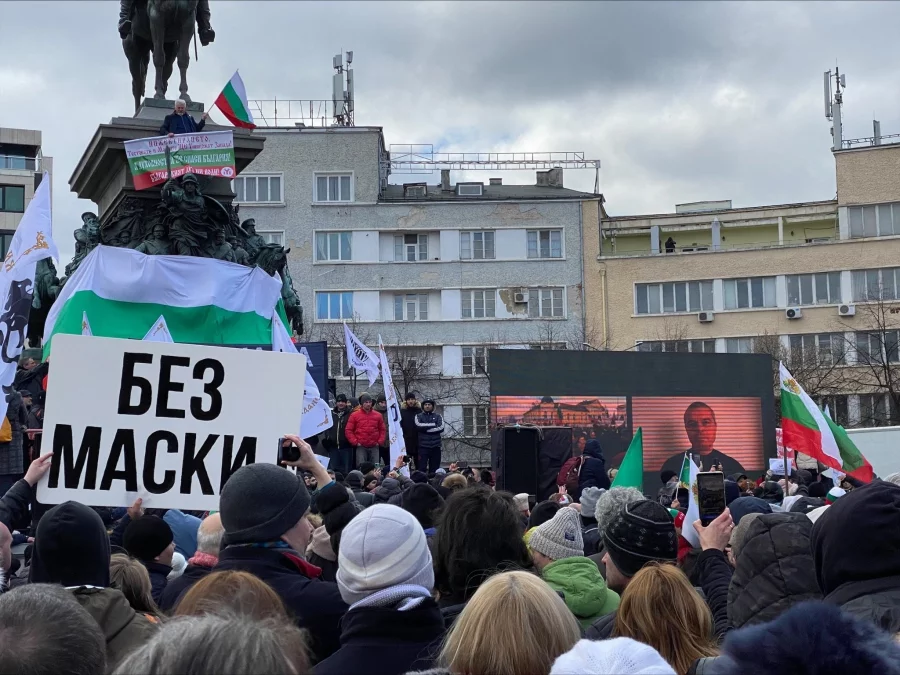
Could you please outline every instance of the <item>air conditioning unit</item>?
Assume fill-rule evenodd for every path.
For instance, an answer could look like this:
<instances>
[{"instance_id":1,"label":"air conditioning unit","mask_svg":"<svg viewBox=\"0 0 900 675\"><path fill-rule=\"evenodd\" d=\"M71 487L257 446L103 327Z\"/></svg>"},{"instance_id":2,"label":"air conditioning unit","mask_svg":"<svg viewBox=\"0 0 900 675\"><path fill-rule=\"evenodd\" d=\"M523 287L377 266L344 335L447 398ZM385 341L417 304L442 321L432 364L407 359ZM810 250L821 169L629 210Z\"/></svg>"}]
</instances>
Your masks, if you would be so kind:
<instances>
[{"instance_id":1,"label":"air conditioning unit","mask_svg":"<svg viewBox=\"0 0 900 675\"><path fill-rule=\"evenodd\" d=\"M785 309L785 317L790 320L798 319L802 318L802 312L801 308L797 307L793 307Z\"/></svg>"},{"instance_id":2,"label":"air conditioning unit","mask_svg":"<svg viewBox=\"0 0 900 675\"><path fill-rule=\"evenodd\" d=\"M856 310L855 305L841 304L838 309L839 315L845 317L850 317L855 316Z\"/></svg>"},{"instance_id":3,"label":"air conditioning unit","mask_svg":"<svg viewBox=\"0 0 900 675\"><path fill-rule=\"evenodd\" d=\"M529 292L515 292L514 295L514 304L527 304L529 300Z\"/></svg>"},{"instance_id":4,"label":"air conditioning unit","mask_svg":"<svg viewBox=\"0 0 900 675\"><path fill-rule=\"evenodd\" d=\"M698 319L700 323L708 323L713 322L714 318L714 312L708 311L698 313Z\"/></svg>"}]
</instances>

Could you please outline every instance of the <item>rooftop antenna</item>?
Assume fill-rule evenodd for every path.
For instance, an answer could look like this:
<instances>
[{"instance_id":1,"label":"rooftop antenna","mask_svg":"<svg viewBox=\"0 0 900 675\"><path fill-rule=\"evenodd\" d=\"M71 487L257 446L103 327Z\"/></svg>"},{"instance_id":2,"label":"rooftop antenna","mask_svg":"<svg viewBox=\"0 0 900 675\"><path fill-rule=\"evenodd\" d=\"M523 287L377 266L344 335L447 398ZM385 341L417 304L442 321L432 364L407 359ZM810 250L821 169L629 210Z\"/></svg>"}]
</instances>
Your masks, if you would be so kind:
<instances>
[{"instance_id":1,"label":"rooftop antenna","mask_svg":"<svg viewBox=\"0 0 900 675\"><path fill-rule=\"evenodd\" d=\"M353 51L346 51L346 68L344 64L344 55L340 53L333 57L333 67L336 72L333 76L333 91L332 98L334 109L334 126L354 126L354 81L353 70L350 66L353 60Z\"/></svg>"},{"instance_id":2,"label":"rooftop antenna","mask_svg":"<svg viewBox=\"0 0 900 675\"><path fill-rule=\"evenodd\" d=\"M840 73L836 65L833 75L831 70L824 72L824 89L825 113L826 119L832 120L833 152L842 149L842 119L841 115L842 97L843 89L846 88L846 76ZM831 82L834 78L835 87L833 94Z\"/></svg>"}]
</instances>

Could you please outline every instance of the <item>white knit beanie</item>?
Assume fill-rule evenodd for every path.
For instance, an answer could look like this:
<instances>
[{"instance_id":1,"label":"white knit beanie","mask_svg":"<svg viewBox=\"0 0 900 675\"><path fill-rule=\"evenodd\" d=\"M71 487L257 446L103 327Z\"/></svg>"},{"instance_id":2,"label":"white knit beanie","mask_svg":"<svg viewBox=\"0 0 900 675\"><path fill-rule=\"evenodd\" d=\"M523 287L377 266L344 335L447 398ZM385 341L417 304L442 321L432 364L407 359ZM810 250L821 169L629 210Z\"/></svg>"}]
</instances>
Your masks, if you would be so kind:
<instances>
[{"instance_id":1,"label":"white knit beanie","mask_svg":"<svg viewBox=\"0 0 900 675\"><path fill-rule=\"evenodd\" d=\"M629 638L616 638L603 641L580 640L570 651L558 657L550 670L550 675L589 675L613 673L617 675L675 675L675 671L653 648Z\"/></svg>"},{"instance_id":2,"label":"white knit beanie","mask_svg":"<svg viewBox=\"0 0 900 675\"><path fill-rule=\"evenodd\" d=\"M396 506L385 504L377 504L366 509L352 519L342 532L339 549L336 580L343 599L349 606L380 590L399 585L417 585L431 591L434 584L432 559L422 527L412 514Z\"/></svg>"},{"instance_id":3,"label":"white knit beanie","mask_svg":"<svg viewBox=\"0 0 900 675\"><path fill-rule=\"evenodd\" d=\"M519 511L525 511L529 509L529 497L528 493L519 493L514 496L513 499L516 506Z\"/></svg>"},{"instance_id":4,"label":"white knit beanie","mask_svg":"<svg viewBox=\"0 0 900 675\"><path fill-rule=\"evenodd\" d=\"M534 529L528 544L531 549L540 553L555 561L571 557L584 556L584 547L580 519L578 512L572 508L565 507L558 510L552 519Z\"/></svg>"}]
</instances>

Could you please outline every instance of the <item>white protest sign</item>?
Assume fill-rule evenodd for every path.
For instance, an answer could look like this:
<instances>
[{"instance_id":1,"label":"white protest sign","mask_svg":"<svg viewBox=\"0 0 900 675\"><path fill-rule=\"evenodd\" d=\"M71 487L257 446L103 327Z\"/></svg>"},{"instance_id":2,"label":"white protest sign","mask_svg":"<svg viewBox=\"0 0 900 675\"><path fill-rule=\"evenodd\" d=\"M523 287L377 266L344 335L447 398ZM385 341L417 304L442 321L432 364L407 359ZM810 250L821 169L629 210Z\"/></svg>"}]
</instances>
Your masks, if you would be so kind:
<instances>
[{"instance_id":1,"label":"white protest sign","mask_svg":"<svg viewBox=\"0 0 900 675\"><path fill-rule=\"evenodd\" d=\"M220 489L237 468L250 463L276 463L280 437L296 431L301 413L306 364L302 355L185 344L114 339L58 334L55 339L46 403L43 448L54 453L51 469L38 485L37 500L44 504L57 504L71 499L92 506L126 506L141 496L145 507L196 510L218 510Z\"/></svg>"}]
</instances>

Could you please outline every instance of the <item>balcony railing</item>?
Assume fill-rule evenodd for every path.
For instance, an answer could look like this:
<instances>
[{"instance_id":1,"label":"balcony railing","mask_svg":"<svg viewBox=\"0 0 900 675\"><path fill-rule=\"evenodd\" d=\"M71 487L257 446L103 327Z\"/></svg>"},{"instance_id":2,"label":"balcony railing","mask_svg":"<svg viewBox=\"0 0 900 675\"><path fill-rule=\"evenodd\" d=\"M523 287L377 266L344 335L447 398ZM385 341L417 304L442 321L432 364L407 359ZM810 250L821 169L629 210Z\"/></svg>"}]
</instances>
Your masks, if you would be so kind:
<instances>
[{"instance_id":1,"label":"balcony railing","mask_svg":"<svg viewBox=\"0 0 900 675\"><path fill-rule=\"evenodd\" d=\"M702 243L682 246L678 245L672 250L666 250L664 246L658 255L663 256L667 254L671 256L685 254L703 253L713 251L742 251L808 245L830 242L839 240L839 235L818 237L802 240L793 239L780 242L778 240L736 243L722 243L716 250L711 243ZM609 243L606 239L601 257L641 257L655 255L650 249L618 251L611 251Z\"/></svg>"},{"instance_id":2,"label":"balcony railing","mask_svg":"<svg viewBox=\"0 0 900 675\"><path fill-rule=\"evenodd\" d=\"M0 170L19 170L36 172L40 170L40 159L29 157L13 155L0 155Z\"/></svg>"}]
</instances>

